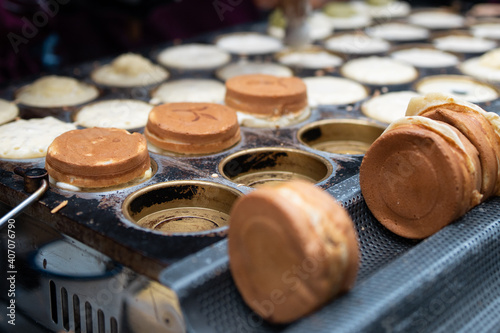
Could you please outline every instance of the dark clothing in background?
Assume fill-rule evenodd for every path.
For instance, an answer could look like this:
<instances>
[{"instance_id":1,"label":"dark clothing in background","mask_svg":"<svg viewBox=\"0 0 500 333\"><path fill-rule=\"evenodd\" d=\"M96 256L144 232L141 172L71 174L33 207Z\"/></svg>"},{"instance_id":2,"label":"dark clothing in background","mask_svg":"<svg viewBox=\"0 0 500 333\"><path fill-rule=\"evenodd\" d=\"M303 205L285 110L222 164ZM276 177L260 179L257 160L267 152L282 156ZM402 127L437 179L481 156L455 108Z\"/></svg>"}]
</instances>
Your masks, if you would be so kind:
<instances>
[{"instance_id":1,"label":"dark clothing in background","mask_svg":"<svg viewBox=\"0 0 500 333\"><path fill-rule=\"evenodd\" d=\"M53 69L120 53L139 50L175 39L186 38L233 25L257 20L262 13L254 7L252 0L183 0L179 1L101 0L88 1L80 0L0 0L0 34L2 38L0 44L0 85L5 85L11 80L41 71Z\"/></svg>"},{"instance_id":2,"label":"dark clothing in background","mask_svg":"<svg viewBox=\"0 0 500 333\"><path fill-rule=\"evenodd\" d=\"M179 0L175 1L155 0L0 0L0 87L4 86L12 80L18 79L24 76L54 69L108 56L114 56L124 52L140 50L175 39L192 37L207 32L264 18L265 13L255 8L252 0ZM442 0L434 1L406 0L413 6L423 6L432 7L456 4L456 0L446 1ZM459 1L464 10L476 2L497 2L493 1Z\"/></svg>"}]
</instances>

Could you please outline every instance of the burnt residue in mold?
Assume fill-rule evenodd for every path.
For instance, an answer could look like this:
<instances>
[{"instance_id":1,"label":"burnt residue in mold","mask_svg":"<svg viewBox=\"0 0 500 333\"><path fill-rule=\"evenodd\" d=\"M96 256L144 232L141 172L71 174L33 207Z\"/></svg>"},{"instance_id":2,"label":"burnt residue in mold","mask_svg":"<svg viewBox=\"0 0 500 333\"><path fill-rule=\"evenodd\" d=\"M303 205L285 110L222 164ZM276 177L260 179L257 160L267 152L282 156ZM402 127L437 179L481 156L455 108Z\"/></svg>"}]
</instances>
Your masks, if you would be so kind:
<instances>
[{"instance_id":1,"label":"burnt residue in mold","mask_svg":"<svg viewBox=\"0 0 500 333\"><path fill-rule=\"evenodd\" d=\"M146 207L150 207L156 205L160 205L166 202L177 200L190 200L197 195L201 188L199 186L191 185L180 185L169 187L156 189L148 192L143 195L139 196L132 201L129 208L132 215L138 214Z\"/></svg>"},{"instance_id":2,"label":"burnt residue in mold","mask_svg":"<svg viewBox=\"0 0 500 333\"><path fill-rule=\"evenodd\" d=\"M316 128L312 128L309 130L304 132L302 136L302 139L306 142L313 142L317 140L323 136L322 131L320 127L314 127Z\"/></svg>"},{"instance_id":3,"label":"burnt residue in mold","mask_svg":"<svg viewBox=\"0 0 500 333\"><path fill-rule=\"evenodd\" d=\"M276 167L279 163L280 158L285 158L289 155L285 152L261 152L256 154L246 154L238 157L232 160L225 165L223 170L226 175L231 178L237 177L238 175L254 170L259 170L271 168Z\"/></svg>"}]
</instances>

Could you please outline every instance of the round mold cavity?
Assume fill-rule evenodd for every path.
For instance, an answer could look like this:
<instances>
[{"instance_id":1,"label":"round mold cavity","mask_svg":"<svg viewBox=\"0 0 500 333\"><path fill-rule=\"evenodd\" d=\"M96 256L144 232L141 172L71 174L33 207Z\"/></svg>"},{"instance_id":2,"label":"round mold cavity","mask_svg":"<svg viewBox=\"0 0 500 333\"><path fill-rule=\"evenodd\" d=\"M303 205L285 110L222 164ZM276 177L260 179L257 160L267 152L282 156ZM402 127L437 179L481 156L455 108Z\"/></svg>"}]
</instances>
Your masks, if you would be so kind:
<instances>
[{"instance_id":1,"label":"round mold cavity","mask_svg":"<svg viewBox=\"0 0 500 333\"><path fill-rule=\"evenodd\" d=\"M223 232L228 229L230 211L234 203L242 193L228 186L204 181L185 180L181 181L173 181L155 184L144 188L129 195L125 200L122 208L126 218L141 227L166 234L190 233L203 234L214 232Z\"/></svg>"},{"instance_id":2,"label":"round mold cavity","mask_svg":"<svg viewBox=\"0 0 500 333\"><path fill-rule=\"evenodd\" d=\"M219 170L223 176L233 182L251 187L255 187L267 183L285 181L296 179L302 179L317 183L327 178L332 173L333 168L329 161L320 156L316 155L312 153L296 149L273 147L269 148L257 148L240 151L225 158L219 165Z\"/></svg>"},{"instance_id":3,"label":"round mold cavity","mask_svg":"<svg viewBox=\"0 0 500 333\"><path fill-rule=\"evenodd\" d=\"M384 126L372 122L356 119L328 119L315 122L307 125L303 127L298 131L297 135L300 142L314 149L336 154L353 155L363 155L374 141L380 136L385 129Z\"/></svg>"}]
</instances>

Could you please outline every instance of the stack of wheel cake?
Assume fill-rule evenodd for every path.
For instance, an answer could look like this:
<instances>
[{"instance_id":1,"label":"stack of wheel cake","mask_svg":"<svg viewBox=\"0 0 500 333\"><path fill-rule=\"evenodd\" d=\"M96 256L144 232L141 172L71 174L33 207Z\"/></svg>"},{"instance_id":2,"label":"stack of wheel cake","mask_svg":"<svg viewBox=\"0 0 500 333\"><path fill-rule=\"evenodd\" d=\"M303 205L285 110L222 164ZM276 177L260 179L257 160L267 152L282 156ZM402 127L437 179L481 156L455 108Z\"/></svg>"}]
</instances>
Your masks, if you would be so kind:
<instances>
[{"instance_id":1,"label":"stack of wheel cake","mask_svg":"<svg viewBox=\"0 0 500 333\"><path fill-rule=\"evenodd\" d=\"M462 216L472 208L491 197L498 194L500 189L499 161L500 157L500 118L497 114L485 111L476 105L439 93L433 93L420 97L411 98L405 117L391 123L384 133L376 140L367 152L360 167L360 182L362 193L370 210L380 223L393 232L407 238L420 239L430 236Z\"/></svg>"}]
</instances>

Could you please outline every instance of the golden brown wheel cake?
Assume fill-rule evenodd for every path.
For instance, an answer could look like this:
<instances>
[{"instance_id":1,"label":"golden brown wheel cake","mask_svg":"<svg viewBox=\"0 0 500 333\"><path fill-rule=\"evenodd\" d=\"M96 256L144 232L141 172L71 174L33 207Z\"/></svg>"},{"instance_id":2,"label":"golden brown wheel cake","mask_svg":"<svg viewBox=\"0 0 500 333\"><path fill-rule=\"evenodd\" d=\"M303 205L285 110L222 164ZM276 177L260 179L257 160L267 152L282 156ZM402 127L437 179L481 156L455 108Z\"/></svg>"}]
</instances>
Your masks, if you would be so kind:
<instances>
[{"instance_id":1,"label":"golden brown wheel cake","mask_svg":"<svg viewBox=\"0 0 500 333\"><path fill-rule=\"evenodd\" d=\"M74 130L64 133L56 138L50 145L47 152L45 167L53 181L68 184L76 187L89 188L95 188L108 187L125 183L144 176L150 169L150 158L148 153L146 140L142 134L138 133L131 134L127 130L112 128L87 128L89 129Z\"/></svg>"},{"instance_id":2,"label":"golden brown wheel cake","mask_svg":"<svg viewBox=\"0 0 500 333\"><path fill-rule=\"evenodd\" d=\"M482 178L481 192L485 200L495 193L498 174L498 163L497 159L499 148L495 141L495 134L487 119L478 114L470 112L456 112L449 109L439 108L428 112L424 112L422 115L429 118L445 122L458 129L461 133L465 135L478 151L481 164Z\"/></svg>"},{"instance_id":3,"label":"golden brown wheel cake","mask_svg":"<svg viewBox=\"0 0 500 333\"><path fill-rule=\"evenodd\" d=\"M211 103L169 103L157 106L150 112L148 122L146 126L145 133L146 137L151 144L162 150L184 154L208 154L218 152L228 148L240 141L241 136L236 114L234 110L223 105Z\"/></svg>"},{"instance_id":4,"label":"golden brown wheel cake","mask_svg":"<svg viewBox=\"0 0 500 333\"><path fill-rule=\"evenodd\" d=\"M391 124L385 132L374 142L365 155L360 168L360 183L362 192L368 207L379 222L396 234L407 238L420 239L430 236L461 216L481 201L483 197L480 193L482 182L482 174L478 151L460 131L446 123L419 116L405 117Z\"/></svg>"},{"instance_id":5,"label":"golden brown wheel cake","mask_svg":"<svg viewBox=\"0 0 500 333\"><path fill-rule=\"evenodd\" d=\"M408 105L406 112L407 116L419 115L444 121L460 130L475 146L478 150L480 159L483 176L482 192L485 200L492 195L500 195L500 116L492 112L487 112L477 105L469 102L457 99L447 94L439 93L431 93L424 96L411 99Z\"/></svg>"},{"instance_id":6,"label":"golden brown wheel cake","mask_svg":"<svg viewBox=\"0 0 500 333\"><path fill-rule=\"evenodd\" d=\"M303 120L302 117L307 117L309 113L306 84L299 77L280 77L263 74L250 74L248 75L241 75L231 78L226 81L226 87L225 104L239 112L241 116L245 115L263 119L272 122L281 118L288 118L288 122L292 123ZM280 125L287 125L285 122Z\"/></svg>"},{"instance_id":7,"label":"golden brown wheel cake","mask_svg":"<svg viewBox=\"0 0 500 333\"><path fill-rule=\"evenodd\" d=\"M289 181L260 187L237 201L230 215L230 226L228 236L228 247L231 272L237 287L246 303L258 314L268 321L274 323L286 323L291 322L316 310L337 295L350 289L355 281L359 263L357 238L353 223L346 211L328 194L311 183L304 181Z\"/></svg>"}]
</instances>

